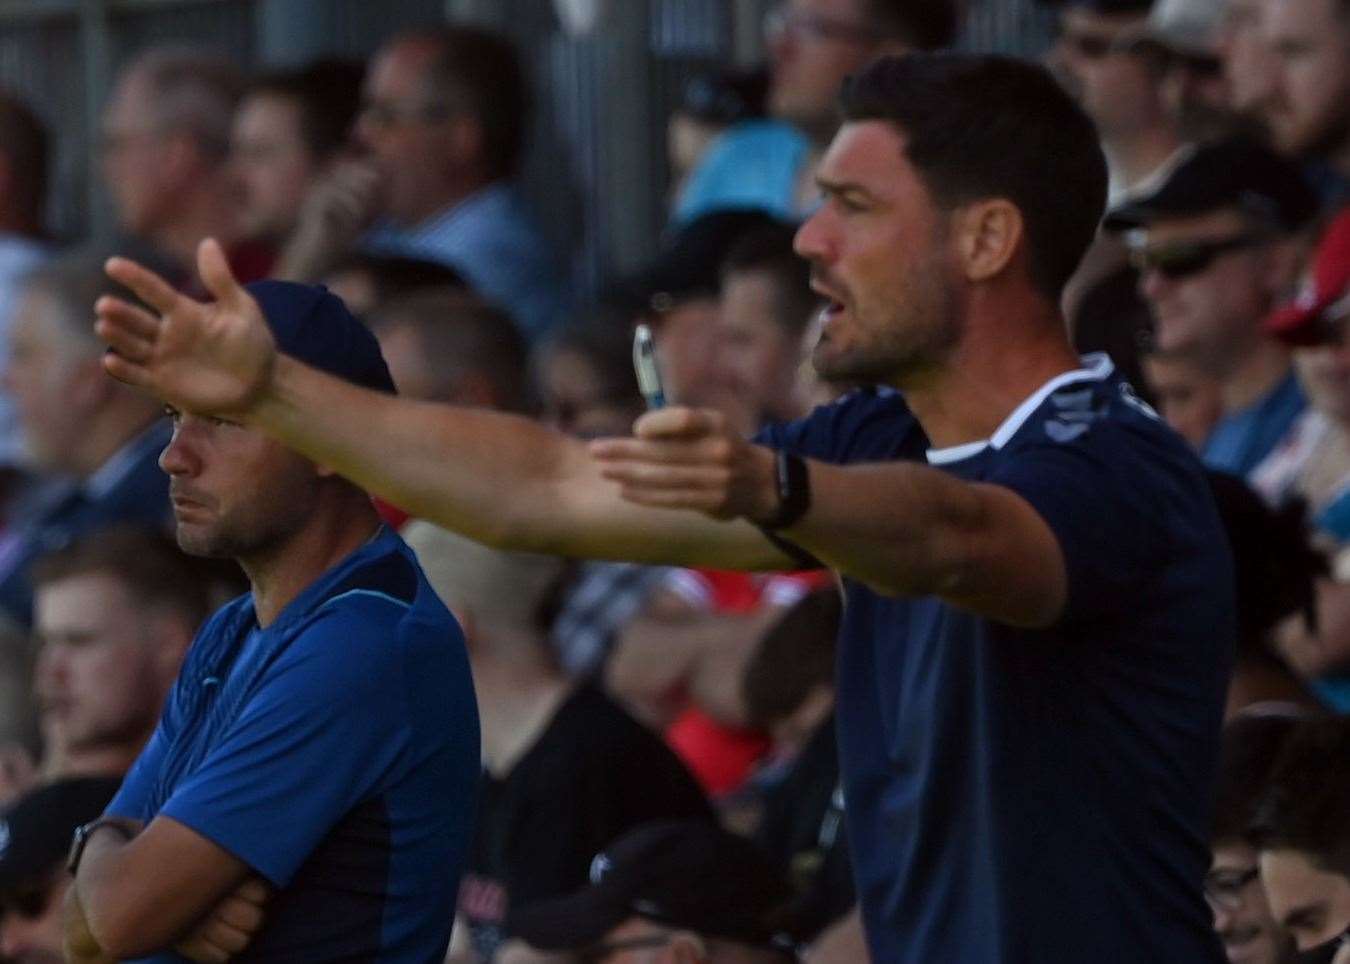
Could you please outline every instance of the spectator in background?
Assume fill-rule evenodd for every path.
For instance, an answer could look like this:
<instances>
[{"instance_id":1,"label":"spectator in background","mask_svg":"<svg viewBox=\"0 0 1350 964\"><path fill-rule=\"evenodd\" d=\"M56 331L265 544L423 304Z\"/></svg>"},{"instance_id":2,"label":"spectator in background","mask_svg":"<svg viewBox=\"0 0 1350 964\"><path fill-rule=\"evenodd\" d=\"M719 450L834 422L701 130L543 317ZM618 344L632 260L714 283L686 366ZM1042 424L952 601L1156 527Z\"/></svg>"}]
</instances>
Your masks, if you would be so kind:
<instances>
[{"instance_id":1,"label":"spectator in background","mask_svg":"<svg viewBox=\"0 0 1350 964\"><path fill-rule=\"evenodd\" d=\"M1248 122L1264 126L1263 109L1275 81L1277 62L1266 38L1265 20L1271 0L1227 0L1219 40L1219 45L1231 108Z\"/></svg>"},{"instance_id":2,"label":"spectator in background","mask_svg":"<svg viewBox=\"0 0 1350 964\"><path fill-rule=\"evenodd\" d=\"M195 273L197 244L206 237L218 238L230 248L232 268L249 281L265 272L268 260L259 249L234 245L239 238L238 203L231 188L229 163L230 127L243 87L243 77L228 60L191 47L154 47L133 59L119 74L103 113L100 146L103 177L123 236L118 250L150 251L176 264L175 281L188 284Z\"/></svg>"},{"instance_id":3,"label":"spectator in background","mask_svg":"<svg viewBox=\"0 0 1350 964\"><path fill-rule=\"evenodd\" d=\"M1147 32L1151 0L1064 0L1059 16L1060 34L1049 58L1059 77L1097 125L1110 174L1108 208L1124 202L1132 193L1149 187L1169 170L1183 141L1177 118L1168 108L1162 85L1163 74L1156 63L1136 41Z\"/></svg>"},{"instance_id":4,"label":"spectator in background","mask_svg":"<svg viewBox=\"0 0 1350 964\"><path fill-rule=\"evenodd\" d=\"M467 291L468 287L461 274L453 268L438 262L406 257L375 255L355 250L341 260L322 279L322 284L339 297L353 314L360 318L366 318L375 307L388 301L423 288L458 288Z\"/></svg>"},{"instance_id":5,"label":"spectator in background","mask_svg":"<svg viewBox=\"0 0 1350 964\"><path fill-rule=\"evenodd\" d=\"M672 202L681 196L685 182L713 142L734 125L763 117L769 76L766 71L746 71L723 69L698 74L686 82L681 100L672 113L666 127L667 154L670 170Z\"/></svg>"},{"instance_id":6,"label":"spectator in background","mask_svg":"<svg viewBox=\"0 0 1350 964\"><path fill-rule=\"evenodd\" d=\"M3 383L13 397L31 466L40 472L64 478L67 483L45 490L39 504L27 508L0 544L0 610L7 619L21 626L30 625L32 601L28 570L35 556L64 546L81 534L120 520L164 528L169 518L168 481L156 462L168 436L161 405L152 398L109 381L101 367L103 348L89 330L90 307L101 295L122 290L103 274L101 257L74 254L38 269L27 277L10 334L10 359Z\"/></svg>"},{"instance_id":7,"label":"spectator in background","mask_svg":"<svg viewBox=\"0 0 1350 964\"><path fill-rule=\"evenodd\" d=\"M1293 622L1286 625L1280 635L1282 650L1322 699L1342 712L1350 711L1350 381L1350 356L1343 342L1350 282L1350 213L1342 213L1327 227L1315 253L1309 273L1297 297L1267 318L1267 329L1293 346L1296 371L1309 399L1309 406L1282 442L1252 474L1252 482L1272 505L1303 505L1312 538L1331 558L1331 573L1318 582L1316 626Z\"/></svg>"},{"instance_id":8,"label":"spectator in background","mask_svg":"<svg viewBox=\"0 0 1350 964\"><path fill-rule=\"evenodd\" d=\"M1350 954L1350 872L1350 765L1350 717L1338 717L1304 722L1288 735L1282 746L1250 832L1259 855L1260 877L1275 921L1291 935L1301 953L1319 948L1326 956L1310 959L1345 964Z\"/></svg>"},{"instance_id":9,"label":"spectator in background","mask_svg":"<svg viewBox=\"0 0 1350 964\"><path fill-rule=\"evenodd\" d=\"M1140 359L1147 389L1163 419L1199 452L1223 414L1221 383L1213 374L1189 358L1185 352L1165 352L1149 346L1142 351Z\"/></svg>"},{"instance_id":10,"label":"spectator in background","mask_svg":"<svg viewBox=\"0 0 1350 964\"><path fill-rule=\"evenodd\" d=\"M529 115L528 83L516 50L507 39L476 27L454 25L400 34L379 49L368 67L356 134L369 157L336 165L308 203L298 232L282 258L279 275L297 280L318 281L374 225L360 244L371 252L437 261L457 269L479 295L505 309L528 337L536 337L563 319L565 307L558 267L512 183L521 161Z\"/></svg>"},{"instance_id":11,"label":"spectator in background","mask_svg":"<svg viewBox=\"0 0 1350 964\"><path fill-rule=\"evenodd\" d=\"M1350 198L1350 8L1341 0L1266 0L1263 22L1265 40L1275 58L1267 94L1259 106L1260 115L1269 130L1276 148L1287 156L1303 160L1327 208L1334 209Z\"/></svg>"},{"instance_id":12,"label":"spectator in background","mask_svg":"<svg viewBox=\"0 0 1350 964\"><path fill-rule=\"evenodd\" d=\"M763 813L754 836L765 852L788 868L795 896L782 914L782 926L799 943L810 943L827 927L845 915L856 902L844 825L835 726L834 658L841 613L841 599L835 586L814 591L784 612L779 620L763 635L740 680L749 722L773 734L776 755L787 762L765 780Z\"/></svg>"},{"instance_id":13,"label":"spectator in background","mask_svg":"<svg viewBox=\"0 0 1350 964\"><path fill-rule=\"evenodd\" d=\"M1249 832L1281 746L1298 724L1297 715L1244 715L1228 723L1222 735L1211 845L1212 863L1205 879L1205 893L1214 914L1214 924L1230 964L1292 964L1295 949L1289 935L1272 916L1260 876L1257 852L1249 840Z\"/></svg>"},{"instance_id":14,"label":"spectator in background","mask_svg":"<svg viewBox=\"0 0 1350 964\"><path fill-rule=\"evenodd\" d=\"M349 146L364 70L360 64L337 60L321 60L301 69L263 75L250 83L235 113L232 125L230 159L240 192L238 216L241 236L279 249L297 227L303 202L314 183Z\"/></svg>"},{"instance_id":15,"label":"spectator in background","mask_svg":"<svg viewBox=\"0 0 1350 964\"><path fill-rule=\"evenodd\" d=\"M804 332L822 304L810 287L810 265L793 250L794 229L784 224L762 228L740 238L728 251L721 265L720 346L716 357L731 391L746 397L756 426L771 421L786 421L803 416L811 409L810 401L799 392L798 371L809 355L803 351Z\"/></svg>"},{"instance_id":16,"label":"spectator in background","mask_svg":"<svg viewBox=\"0 0 1350 964\"><path fill-rule=\"evenodd\" d=\"M524 413L533 411L528 381L527 342L506 314L456 287L424 288L379 304L367 316L401 394L411 398Z\"/></svg>"},{"instance_id":17,"label":"spectator in background","mask_svg":"<svg viewBox=\"0 0 1350 964\"><path fill-rule=\"evenodd\" d=\"M1183 356L1219 381L1224 414L1200 448L1208 466L1245 477L1279 443L1306 405L1287 349L1263 329L1261 321L1295 283L1302 255L1302 231L1316 214L1316 199L1296 167L1256 143L1240 136L1197 148L1155 188L1108 213L1106 228L1128 234L1143 294L1153 308L1156 320L1155 343L1160 351Z\"/></svg>"},{"instance_id":18,"label":"spectator in background","mask_svg":"<svg viewBox=\"0 0 1350 964\"><path fill-rule=\"evenodd\" d=\"M748 842L706 823L669 821L642 826L609 845L592 861L589 885L573 893L529 907L520 914L518 930L530 945L544 950L581 952L586 960L631 964L785 964L796 959L790 943L780 940L775 918L792 891L778 868Z\"/></svg>"},{"instance_id":19,"label":"spectator in background","mask_svg":"<svg viewBox=\"0 0 1350 964\"><path fill-rule=\"evenodd\" d=\"M770 75L768 110L772 120L747 120L730 129L709 147L677 199L673 222L683 225L713 210L740 207L759 207L780 218L796 221L819 197L813 173L839 123L835 100L845 78L879 55L943 48L953 44L958 34L962 4L955 0L783 0L771 9L764 25Z\"/></svg>"},{"instance_id":20,"label":"spectator in background","mask_svg":"<svg viewBox=\"0 0 1350 964\"><path fill-rule=\"evenodd\" d=\"M555 599L566 565L555 557L492 550L424 522L414 522L405 531L434 588L456 614L464 628L482 719L484 775L473 846L457 910L470 946L453 949L468 959L490 960L514 933L514 915L536 901L562 896L585 883L593 855L623 833L653 819L713 819L711 810L690 774L668 748L593 684L571 682L557 667L548 644L548 605Z\"/></svg>"},{"instance_id":21,"label":"spectator in background","mask_svg":"<svg viewBox=\"0 0 1350 964\"><path fill-rule=\"evenodd\" d=\"M9 93L0 91L0 371L8 365L9 330L24 275L49 257L43 221L48 189L49 159L48 131L37 116L21 101ZM22 440L12 401L6 392L0 392L0 466L16 466L22 463Z\"/></svg>"},{"instance_id":22,"label":"spectator in background","mask_svg":"<svg viewBox=\"0 0 1350 964\"><path fill-rule=\"evenodd\" d=\"M43 774L46 778L101 775L121 777L129 769L153 731L188 646L211 607L208 581L200 566L188 558L163 534L126 525L89 532L64 548L39 558L34 567L34 633L37 649L35 680L44 745Z\"/></svg>"},{"instance_id":23,"label":"spectator in background","mask_svg":"<svg viewBox=\"0 0 1350 964\"><path fill-rule=\"evenodd\" d=\"M120 777L103 776L65 779L30 791L0 815L0 955L11 964L64 964L62 919L64 900L71 881L64 862L76 828L98 818L120 785Z\"/></svg>"},{"instance_id":24,"label":"spectator in background","mask_svg":"<svg viewBox=\"0 0 1350 964\"><path fill-rule=\"evenodd\" d=\"M1141 54L1154 60L1154 69L1160 73L1160 91L1163 104L1176 123L1183 140L1189 142L1233 134L1238 125L1238 116L1233 109L1229 83L1224 71L1222 41L1227 0L1155 0L1143 29L1131 42Z\"/></svg>"},{"instance_id":25,"label":"spectator in background","mask_svg":"<svg viewBox=\"0 0 1350 964\"><path fill-rule=\"evenodd\" d=\"M618 284L612 296L615 307L632 321L642 321L651 325L667 399L673 403L704 405L722 410L730 422L748 435L759 423L758 400L750 395L751 385L733 385L718 361L724 348L724 333L719 320L719 298L722 266L733 247L751 233L783 223L755 208L718 211L705 215L681 228L646 267Z\"/></svg>"}]
</instances>

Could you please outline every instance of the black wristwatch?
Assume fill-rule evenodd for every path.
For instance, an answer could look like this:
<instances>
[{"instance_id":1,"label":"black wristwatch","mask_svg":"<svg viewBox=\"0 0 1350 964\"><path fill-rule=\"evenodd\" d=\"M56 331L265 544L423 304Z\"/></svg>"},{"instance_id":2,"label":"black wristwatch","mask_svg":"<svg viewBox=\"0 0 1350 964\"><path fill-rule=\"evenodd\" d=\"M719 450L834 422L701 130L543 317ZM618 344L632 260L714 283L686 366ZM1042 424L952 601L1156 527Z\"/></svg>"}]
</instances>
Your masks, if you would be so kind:
<instances>
[{"instance_id":1,"label":"black wristwatch","mask_svg":"<svg viewBox=\"0 0 1350 964\"><path fill-rule=\"evenodd\" d=\"M103 816L78 827L74 832L66 863L66 869L72 876L76 873L88 841L94 832L105 827L113 829L122 836L123 841L132 840L136 834L121 817Z\"/></svg>"},{"instance_id":2,"label":"black wristwatch","mask_svg":"<svg viewBox=\"0 0 1350 964\"><path fill-rule=\"evenodd\" d=\"M775 483L778 500L777 510L771 518L756 522L761 529L772 531L788 527L802 518L810 507L811 499L809 471L805 460L798 455L783 449L775 451Z\"/></svg>"}]
</instances>

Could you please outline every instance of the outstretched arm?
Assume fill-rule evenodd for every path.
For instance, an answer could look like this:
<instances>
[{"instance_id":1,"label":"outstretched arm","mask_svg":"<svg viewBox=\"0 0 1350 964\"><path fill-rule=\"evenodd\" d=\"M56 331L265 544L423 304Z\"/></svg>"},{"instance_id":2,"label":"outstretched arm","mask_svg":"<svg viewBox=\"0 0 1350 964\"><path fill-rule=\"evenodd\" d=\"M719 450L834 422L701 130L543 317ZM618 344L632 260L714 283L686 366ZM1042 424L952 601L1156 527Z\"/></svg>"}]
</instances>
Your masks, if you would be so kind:
<instances>
[{"instance_id":1,"label":"outstretched arm","mask_svg":"<svg viewBox=\"0 0 1350 964\"><path fill-rule=\"evenodd\" d=\"M1064 556L1050 527L1024 499L1001 486L969 483L927 466L901 462L847 466L808 462L812 498L809 511L783 534L833 568L888 595L935 595L989 618L1016 625L1045 626L1055 622L1068 601ZM638 421L636 438L592 442L592 452L606 467L603 474L621 484L624 497L639 505L692 509L714 518L772 519L779 505L773 452L728 434L715 411L670 408L648 414Z\"/></svg>"},{"instance_id":2,"label":"outstretched arm","mask_svg":"<svg viewBox=\"0 0 1350 964\"><path fill-rule=\"evenodd\" d=\"M751 525L627 503L603 477L583 444L525 419L499 413L409 401L356 387L279 354L256 301L233 278L217 243L206 240L199 250L199 273L217 301L206 305L180 294L155 274L125 259L111 259L107 271L152 307L151 312L109 296L98 301L96 331L115 351L104 359L110 375L149 391L185 412L234 415L415 515L498 546L579 556L712 565L727 568L783 568L789 560Z\"/></svg>"}]
</instances>

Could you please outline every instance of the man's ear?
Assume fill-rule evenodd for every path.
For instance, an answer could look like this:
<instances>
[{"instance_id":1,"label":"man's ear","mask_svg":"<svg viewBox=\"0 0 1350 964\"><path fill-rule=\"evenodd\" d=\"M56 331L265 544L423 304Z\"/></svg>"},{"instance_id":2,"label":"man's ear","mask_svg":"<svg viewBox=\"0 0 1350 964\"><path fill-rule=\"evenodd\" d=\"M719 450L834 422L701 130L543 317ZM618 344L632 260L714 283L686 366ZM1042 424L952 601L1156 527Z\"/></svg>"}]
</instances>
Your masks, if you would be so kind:
<instances>
[{"instance_id":1,"label":"man's ear","mask_svg":"<svg viewBox=\"0 0 1350 964\"><path fill-rule=\"evenodd\" d=\"M954 232L960 267L967 280L974 282L990 280L1004 271L1014 258L1024 238L1025 226L1021 211L1009 200L1002 198L990 198L968 204L954 213Z\"/></svg>"},{"instance_id":2,"label":"man's ear","mask_svg":"<svg viewBox=\"0 0 1350 964\"><path fill-rule=\"evenodd\" d=\"M690 931L681 931L674 934L665 948L665 952L661 957L672 964L705 964L710 960L706 944L700 936Z\"/></svg>"}]
</instances>

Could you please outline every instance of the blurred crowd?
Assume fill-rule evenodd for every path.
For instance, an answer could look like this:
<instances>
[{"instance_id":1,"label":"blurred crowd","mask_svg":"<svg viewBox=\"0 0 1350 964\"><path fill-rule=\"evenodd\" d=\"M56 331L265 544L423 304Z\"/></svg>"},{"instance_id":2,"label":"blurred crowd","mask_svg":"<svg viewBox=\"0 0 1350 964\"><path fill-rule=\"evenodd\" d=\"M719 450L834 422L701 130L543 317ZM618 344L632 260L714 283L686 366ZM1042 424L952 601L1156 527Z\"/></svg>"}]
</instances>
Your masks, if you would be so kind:
<instances>
[{"instance_id":1,"label":"blurred crowd","mask_svg":"<svg viewBox=\"0 0 1350 964\"><path fill-rule=\"evenodd\" d=\"M764 22L769 62L762 70L714 69L693 78L668 122L669 216L656 258L585 302L570 291L563 253L549 249L515 181L526 145L532 82L510 41L475 26L442 24L388 38L366 64L330 60L250 77L204 50L147 48L124 66L104 107L99 152L120 235L112 247L59 246L43 233L50 135L17 98L0 95L0 794L0 956L9 961L59 961L64 849L75 826L99 814L155 726L163 700L203 616L242 589L238 571L185 556L168 536L167 476L157 463L169 431L157 404L106 377L90 322L93 302L116 289L101 270L108 253L130 254L200 296L194 253L202 238L220 238L241 280L271 277L326 284L375 331L402 395L522 413L584 438L625 433L645 406L631 367L633 326L650 325L669 399L718 409L747 435L859 387L820 381L808 362L819 303L793 242L795 225L817 200L813 172L837 126L835 98L843 78L879 54L948 47L958 37L960 0L785 0ZM1206 895L1231 962L1350 961L1350 803L1350 614L1350 212L1350 3L1338 0L1061 0L1049 65L1097 123L1111 173L1110 213L1065 297L1064 314L1081 352L1105 351L1207 464L1235 554L1240 636L1228 707ZM465 629L482 719L483 787L449 960L857 961L865 957L853 896L833 725L837 588L824 573L749 574L548 558L489 550L382 504Z\"/></svg>"}]
</instances>

